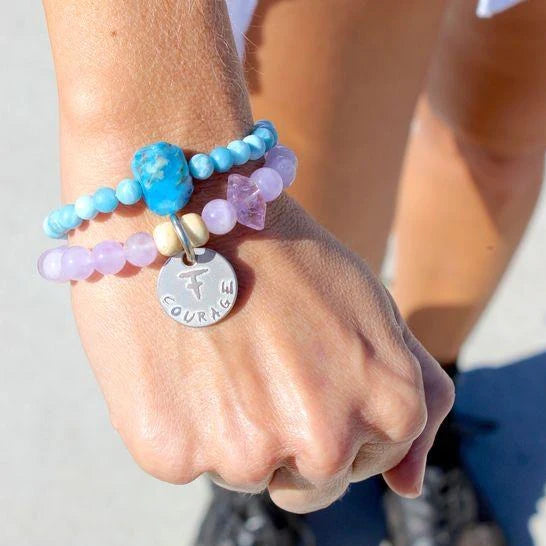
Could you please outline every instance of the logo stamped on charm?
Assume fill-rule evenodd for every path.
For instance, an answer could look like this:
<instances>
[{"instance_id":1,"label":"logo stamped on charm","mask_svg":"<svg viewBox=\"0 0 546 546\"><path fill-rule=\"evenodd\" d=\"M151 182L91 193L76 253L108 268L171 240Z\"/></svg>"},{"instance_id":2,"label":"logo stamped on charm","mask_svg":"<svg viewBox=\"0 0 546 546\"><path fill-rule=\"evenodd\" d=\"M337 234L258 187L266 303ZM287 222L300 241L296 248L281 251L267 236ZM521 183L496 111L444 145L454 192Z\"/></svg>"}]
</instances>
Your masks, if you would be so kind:
<instances>
[{"instance_id":1,"label":"logo stamped on charm","mask_svg":"<svg viewBox=\"0 0 546 546\"><path fill-rule=\"evenodd\" d=\"M170 317L182 324L192 327L202 327L211 325L222 319L231 311L237 296L237 279L232 266L224 257L213 250L204 248L195 248L196 262L192 265L187 265L180 254L169 259L161 269L158 280L158 295L161 306Z\"/></svg>"},{"instance_id":2,"label":"logo stamped on charm","mask_svg":"<svg viewBox=\"0 0 546 546\"><path fill-rule=\"evenodd\" d=\"M209 272L209 269L204 268L204 269L185 271L178 274L179 278L187 278L191 280L186 284L186 288L194 291L195 298L200 301L202 297L201 291L201 287L204 283L197 280L199 276Z\"/></svg>"}]
</instances>

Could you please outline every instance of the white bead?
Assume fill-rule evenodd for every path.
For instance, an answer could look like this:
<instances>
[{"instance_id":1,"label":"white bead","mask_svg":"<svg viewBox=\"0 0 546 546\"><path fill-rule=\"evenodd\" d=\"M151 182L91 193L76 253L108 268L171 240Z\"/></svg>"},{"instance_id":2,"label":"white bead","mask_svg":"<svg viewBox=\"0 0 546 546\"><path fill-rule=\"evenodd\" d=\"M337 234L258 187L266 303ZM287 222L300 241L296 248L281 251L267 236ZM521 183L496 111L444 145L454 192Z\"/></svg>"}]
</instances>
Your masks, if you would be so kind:
<instances>
[{"instance_id":1,"label":"white bead","mask_svg":"<svg viewBox=\"0 0 546 546\"><path fill-rule=\"evenodd\" d=\"M182 251L182 246L170 221L157 225L153 232L153 237L159 253L169 257L177 254ZM206 244L209 238L209 233L207 228L200 215L194 213L190 213L182 216L180 220L190 240L194 247L200 247Z\"/></svg>"},{"instance_id":2,"label":"white bead","mask_svg":"<svg viewBox=\"0 0 546 546\"><path fill-rule=\"evenodd\" d=\"M153 232L153 236L158 252L164 256L168 256L169 257L179 253L182 251L182 246L178 238L170 221L159 224L156 226Z\"/></svg>"},{"instance_id":3,"label":"white bead","mask_svg":"<svg viewBox=\"0 0 546 546\"><path fill-rule=\"evenodd\" d=\"M209 232L205 223L199 214L193 213L183 214L181 218L181 222L192 244L196 247L202 247L209 241Z\"/></svg>"}]
</instances>

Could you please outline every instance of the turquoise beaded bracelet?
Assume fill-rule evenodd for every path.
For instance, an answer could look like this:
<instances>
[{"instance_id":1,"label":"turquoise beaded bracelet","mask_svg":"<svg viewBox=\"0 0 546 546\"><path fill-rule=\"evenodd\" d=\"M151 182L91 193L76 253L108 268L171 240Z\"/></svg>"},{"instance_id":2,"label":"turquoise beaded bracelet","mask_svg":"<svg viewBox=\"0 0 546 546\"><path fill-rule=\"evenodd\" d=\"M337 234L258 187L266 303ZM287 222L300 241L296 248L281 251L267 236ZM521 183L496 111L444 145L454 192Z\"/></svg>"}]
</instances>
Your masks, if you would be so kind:
<instances>
[{"instance_id":1,"label":"turquoise beaded bracelet","mask_svg":"<svg viewBox=\"0 0 546 546\"><path fill-rule=\"evenodd\" d=\"M84 220L92 220L99 213L112 213L120 204L133 205L144 199L148 208L157 214L163 216L176 213L186 205L193 191L193 180L207 180L214 172L222 173L228 172L232 167L242 165L251 160L259 159L278 143L278 135L273 123L267 120L259 120L254 125L251 134L240 140L234 140L225 147L217 147L208 154L200 153L193 155L188 162L180 148L165 142L159 142L142 148L136 152L132 162L132 169L136 179L123 179L115 189L108 187L101 187L92 195L83 195L74 202L53 211L44 219L43 226L44 233L49 237L57 239L65 238L68 232L79 227Z\"/></svg>"},{"instance_id":2,"label":"turquoise beaded bracelet","mask_svg":"<svg viewBox=\"0 0 546 546\"><path fill-rule=\"evenodd\" d=\"M265 155L265 166L257 169L248 177L235 173L228 175L226 199L215 198L204 206L200 215L195 213L185 214L180 218L174 213L169 214L171 220L155 227L153 236L142 232L132 235L124 245L114 241L103 241L90 250L80 246L55 248L45 251L38 260L38 271L45 279L58 281L87 279L95 270L105 275L120 273L126 263L141 267L151 264L156 259L158 251L169 258L162 267L157 278L157 294L161 307L173 319L186 326L195 327L209 326L224 318L234 306L238 290L237 274L229 261L213 249L202 247L209 240L209 233L220 235L228 233L238 223L256 230L264 230L267 204L275 199L294 182L298 161L293 151L277 144ZM189 199L193 186L188 189L183 182L188 163L181 161L182 150L166 143L160 143L140 150L136 154L132 165L144 198L152 210L161 209L161 213L178 208L180 200ZM92 196L104 210L112 206L111 190ZM131 195L133 184L123 184L117 193L125 197Z\"/></svg>"}]
</instances>

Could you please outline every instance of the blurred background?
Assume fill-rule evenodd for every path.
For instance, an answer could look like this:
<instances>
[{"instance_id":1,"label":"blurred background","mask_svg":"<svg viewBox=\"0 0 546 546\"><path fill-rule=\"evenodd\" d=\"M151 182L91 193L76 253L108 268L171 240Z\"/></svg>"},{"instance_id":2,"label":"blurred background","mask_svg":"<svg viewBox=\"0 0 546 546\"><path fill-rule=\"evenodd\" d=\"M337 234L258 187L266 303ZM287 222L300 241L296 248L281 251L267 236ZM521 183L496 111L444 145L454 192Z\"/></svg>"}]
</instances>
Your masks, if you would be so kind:
<instances>
[{"instance_id":1,"label":"blurred background","mask_svg":"<svg viewBox=\"0 0 546 546\"><path fill-rule=\"evenodd\" d=\"M4 5L0 26L0 45L2 49L0 99L0 133L2 156L0 212L4 249L0 264L0 546L97 545L119 546L190 545L208 496L207 484L201 480L182 487L167 485L147 476L136 466L110 425L105 405L81 348L71 313L68 287L42 281L35 271L36 258L50 242L42 235L41 220L59 201L59 179L56 88L44 16L39 4L32 2L14 2ZM470 423L464 446L466 460L514 546L546 545L546 196L544 192L525 239L489 309L467 345L462 360L465 372L460 378L457 407ZM353 487L340 503L311 517L321 545L375 545L381 543L384 527L378 503L379 484L373 480ZM494 425L486 430L473 424L485 421ZM345 522L341 537L339 533L339 521Z\"/></svg>"}]
</instances>

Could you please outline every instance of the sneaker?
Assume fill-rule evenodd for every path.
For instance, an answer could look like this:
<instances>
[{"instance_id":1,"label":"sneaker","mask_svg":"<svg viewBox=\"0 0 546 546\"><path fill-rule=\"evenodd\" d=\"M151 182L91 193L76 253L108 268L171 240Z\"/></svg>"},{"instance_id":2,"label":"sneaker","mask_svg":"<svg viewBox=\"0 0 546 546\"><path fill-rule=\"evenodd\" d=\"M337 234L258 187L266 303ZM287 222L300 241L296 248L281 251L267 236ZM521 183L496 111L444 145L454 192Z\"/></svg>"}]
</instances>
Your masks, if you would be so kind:
<instances>
[{"instance_id":1,"label":"sneaker","mask_svg":"<svg viewBox=\"0 0 546 546\"><path fill-rule=\"evenodd\" d=\"M459 457L459 450L461 431L450 417L441 427L434 446L429 455L429 463L426 468L421 496L415 499L402 498L391 491L386 491L384 498L384 506L389 534L392 546L505 546L506 544L500 529L490 516L489 511L479 496ZM478 425L482 430L491 428L491 424Z\"/></svg>"},{"instance_id":2,"label":"sneaker","mask_svg":"<svg viewBox=\"0 0 546 546\"><path fill-rule=\"evenodd\" d=\"M201 525L195 546L316 546L316 541L303 516L287 512L277 507L271 500L267 493L256 495L232 492L213 485L213 497L204 519Z\"/></svg>"}]
</instances>

